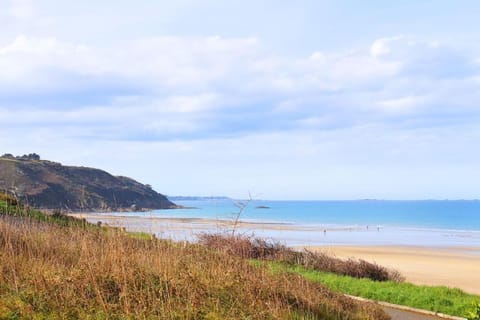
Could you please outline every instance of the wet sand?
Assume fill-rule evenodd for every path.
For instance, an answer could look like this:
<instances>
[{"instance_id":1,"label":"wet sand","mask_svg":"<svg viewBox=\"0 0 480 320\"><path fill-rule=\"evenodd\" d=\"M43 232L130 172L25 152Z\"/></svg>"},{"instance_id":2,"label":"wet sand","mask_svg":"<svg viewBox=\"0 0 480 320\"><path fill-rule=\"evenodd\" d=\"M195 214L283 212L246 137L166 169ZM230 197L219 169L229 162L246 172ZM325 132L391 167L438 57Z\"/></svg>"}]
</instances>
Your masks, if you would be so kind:
<instances>
[{"instance_id":1,"label":"wet sand","mask_svg":"<svg viewBox=\"0 0 480 320\"><path fill-rule=\"evenodd\" d=\"M351 228L328 228L316 226L302 226L288 223L262 222L254 222L238 221L230 220L195 218L159 217L120 215L98 214L89 214L73 213L68 215L78 218L85 218L91 222L101 221L112 226L126 226L133 227L139 225L144 225L149 227L153 227L152 232L161 232L165 230L171 230L171 227L177 226L181 229L188 230L211 228L231 228L233 227L256 230L254 229L289 231L316 231L320 232L327 231L343 231L354 230Z\"/></svg>"},{"instance_id":2,"label":"wet sand","mask_svg":"<svg viewBox=\"0 0 480 320\"><path fill-rule=\"evenodd\" d=\"M406 281L417 284L430 285L442 285L450 287L457 287L467 292L480 295L480 248L470 247L435 248L415 247L378 246L372 247L338 246L322 247L317 246L308 248L332 254L340 258L357 258L377 263L384 266L398 270L406 277Z\"/></svg>"}]
</instances>

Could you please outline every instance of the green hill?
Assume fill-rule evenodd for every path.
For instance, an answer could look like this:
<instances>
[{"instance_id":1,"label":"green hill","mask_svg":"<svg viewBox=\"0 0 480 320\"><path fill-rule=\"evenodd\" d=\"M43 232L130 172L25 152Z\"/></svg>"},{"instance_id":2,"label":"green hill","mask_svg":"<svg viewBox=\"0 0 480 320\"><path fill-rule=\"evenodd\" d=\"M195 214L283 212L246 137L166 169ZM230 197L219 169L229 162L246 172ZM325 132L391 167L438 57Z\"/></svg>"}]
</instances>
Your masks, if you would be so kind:
<instances>
[{"instance_id":1,"label":"green hill","mask_svg":"<svg viewBox=\"0 0 480 320\"><path fill-rule=\"evenodd\" d=\"M148 185L142 184L130 178L119 176L114 176L102 170L85 167L65 166L55 162L43 160L36 154L17 157L8 154L0 157L0 189L12 194L30 206L43 209L58 209L74 211L93 211L159 209L173 208L177 207L163 195L155 191Z\"/></svg>"}]
</instances>

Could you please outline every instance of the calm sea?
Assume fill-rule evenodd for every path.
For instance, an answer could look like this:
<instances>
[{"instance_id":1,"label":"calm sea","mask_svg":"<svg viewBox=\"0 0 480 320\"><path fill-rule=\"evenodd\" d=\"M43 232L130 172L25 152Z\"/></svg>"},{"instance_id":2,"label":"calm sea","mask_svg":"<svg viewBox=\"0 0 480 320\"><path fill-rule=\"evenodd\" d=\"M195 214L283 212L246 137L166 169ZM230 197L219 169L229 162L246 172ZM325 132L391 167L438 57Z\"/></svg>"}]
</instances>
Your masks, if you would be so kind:
<instances>
[{"instance_id":1,"label":"calm sea","mask_svg":"<svg viewBox=\"0 0 480 320\"><path fill-rule=\"evenodd\" d=\"M149 217L196 218L204 219L225 220L233 220L240 211L238 203L246 205L240 216L240 221L253 222L269 222L299 227L295 230L270 230L259 228L251 231L260 236L267 237L293 245L336 245L340 244L400 245L451 246L480 246L480 201L392 201L370 200L345 201L235 201L234 200L216 200L176 201L176 203L191 208L187 209L163 210L140 213L120 213L124 216L129 215ZM169 236L177 239L182 237L172 232ZM251 230L241 230L247 232Z\"/></svg>"},{"instance_id":2,"label":"calm sea","mask_svg":"<svg viewBox=\"0 0 480 320\"><path fill-rule=\"evenodd\" d=\"M234 200L216 200L176 201L176 203L192 209L159 210L142 214L151 216L193 218L218 219L233 219L239 212L238 203L247 204L239 218L244 221L285 223L305 225L352 226L360 225L421 228L460 230L475 230L480 231L480 201L392 201L370 200L347 201L236 201ZM140 213L131 213L136 216Z\"/></svg>"}]
</instances>

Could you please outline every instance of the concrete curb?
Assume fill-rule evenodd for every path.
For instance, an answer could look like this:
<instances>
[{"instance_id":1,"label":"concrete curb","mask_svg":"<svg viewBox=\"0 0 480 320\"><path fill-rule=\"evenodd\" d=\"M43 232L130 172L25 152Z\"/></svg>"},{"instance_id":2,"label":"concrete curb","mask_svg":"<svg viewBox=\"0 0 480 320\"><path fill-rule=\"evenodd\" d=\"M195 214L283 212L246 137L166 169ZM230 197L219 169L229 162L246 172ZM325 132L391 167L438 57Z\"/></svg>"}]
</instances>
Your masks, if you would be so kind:
<instances>
[{"instance_id":1,"label":"concrete curb","mask_svg":"<svg viewBox=\"0 0 480 320\"><path fill-rule=\"evenodd\" d=\"M431 311L413 308L411 307L393 304L385 302L372 300L360 297L353 296L349 295L344 295L352 299L363 302L367 302L395 309L407 311L420 314L433 316L444 319L457 320L468 320L468 319L460 317L448 315Z\"/></svg>"}]
</instances>

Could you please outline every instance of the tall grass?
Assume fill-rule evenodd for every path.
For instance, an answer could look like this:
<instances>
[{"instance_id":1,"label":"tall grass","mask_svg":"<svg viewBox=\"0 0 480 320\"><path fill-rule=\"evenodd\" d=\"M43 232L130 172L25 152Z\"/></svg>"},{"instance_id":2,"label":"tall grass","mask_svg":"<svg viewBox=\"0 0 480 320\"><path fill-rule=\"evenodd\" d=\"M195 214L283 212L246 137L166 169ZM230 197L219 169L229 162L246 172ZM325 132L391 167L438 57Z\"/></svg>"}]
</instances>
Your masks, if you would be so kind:
<instances>
[{"instance_id":1,"label":"tall grass","mask_svg":"<svg viewBox=\"0 0 480 320\"><path fill-rule=\"evenodd\" d=\"M238 256L242 258L267 260L280 262L292 265L299 265L309 269L327 272L359 278L366 278L377 281L387 281L387 280L399 282L403 281L404 277L397 271L386 268L377 264L361 260L350 259L346 260L339 259L320 252L313 252L308 250L296 251L277 242L269 242L263 239L244 235L236 235L219 233L213 234L205 233L198 236L200 243L208 247L231 255Z\"/></svg>"},{"instance_id":2,"label":"tall grass","mask_svg":"<svg viewBox=\"0 0 480 320\"><path fill-rule=\"evenodd\" d=\"M84 228L74 224L60 225L50 220L37 220L30 216L0 214L0 319L42 318L55 319L388 319L385 314L375 306L356 302L330 290L324 286L310 282L297 275L287 273L274 275L266 268L252 266L247 260L228 254L213 251L201 245L182 244L156 239L135 238L118 229Z\"/></svg>"}]
</instances>

